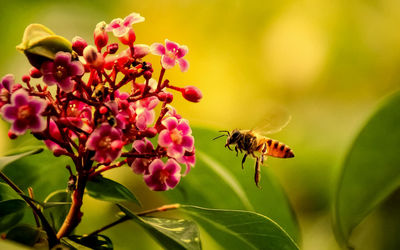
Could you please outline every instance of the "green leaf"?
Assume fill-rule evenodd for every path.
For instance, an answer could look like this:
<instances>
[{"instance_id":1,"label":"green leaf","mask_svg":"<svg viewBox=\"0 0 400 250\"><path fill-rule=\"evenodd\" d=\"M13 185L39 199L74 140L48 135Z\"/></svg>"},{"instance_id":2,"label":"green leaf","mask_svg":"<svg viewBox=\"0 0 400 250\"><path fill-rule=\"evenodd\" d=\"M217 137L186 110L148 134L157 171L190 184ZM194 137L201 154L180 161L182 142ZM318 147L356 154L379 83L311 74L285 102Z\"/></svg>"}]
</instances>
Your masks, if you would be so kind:
<instances>
[{"instance_id":1,"label":"green leaf","mask_svg":"<svg viewBox=\"0 0 400 250\"><path fill-rule=\"evenodd\" d=\"M113 245L111 239L104 235L96 235L86 236L72 235L67 237L70 240L83 246L88 247L91 249L106 250L111 250L113 249ZM83 249L80 246L79 249Z\"/></svg>"},{"instance_id":2,"label":"green leaf","mask_svg":"<svg viewBox=\"0 0 400 250\"><path fill-rule=\"evenodd\" d=\"M254 211L267 216L278 223L296 242L300 242L300 232L296 217L293 212L285 193L280 185L270 173L270 168L278 168L280 163L289 159L278 159L272 164L268 158L266 165L261 168L261 189L257 188L254 182L254 167L255 163L253 159L249 157L246 162L244 171L241 167L241 157L236 157L235 152L230 151L224 147L225 142L224 139L214 140L212 139L221 134L216 131L203 128L193 128L193 134L195 138L196 152L196 165L187 176L184 177L176 188L164 193L172 202L194 204L205 207L219 208L222 209L227 208Z\"/></svg>"},{"instance_id":3,"label":"green leaf","mask_svg":"<svg viewBox=\"0 0 400 250\"><path fill-rule=\"evenodd\" d=\"M0 201L0 232L5 231L14 226L22 220L24 216L25 208L27 207L26 203L22 200L18 199L14 199L10 200Z\"/></svg>"},{"instance_id":4,"label":"green leaf","mask_svg":"<svg viewBox=\"0 0 400 250\"><path fill-rule=\"evenodd\" d=\"M225 249L269 249L274 250L278 249L283 250L299 249L299 248L291 237L286 233L284 229L275 222L269 218L260 214L247 211L231 210L208 209L195 206L182 205L181 208L194 218L221 247Z\"/></svg>"},{"instance_id":5,"label":"green leaf","mask_svg":"<svg viewBox=\"0 0 400 250\"><path fill-rule=\"evenodd\" d=\"M21 221L24 215L25 208L27 207L26 203L19 196L11 187L4 183L0 183L0 232L7 230Z\"/></svg>"},{"instance_id":6,"label":"green leaf","mask_svg":"<svg viewBox=\"0 0 400 250\"><path fill-rule=\"evenodd\" d=\"M7 239L29 246L33 246L39 239L41 231L39 229L29 225L18 225L10 230L6 235L6 239Z\"/></svg>"},{"instance_id":7,"label":"green leaf","mask_svg":"<svg viewBox=\"0 0 400 250\"><path fill-rule=\"evenodd\" d=\"M44 205L45 207L43 211L43 212L45 216L48 220L54 229L57 231L60 229L68 213L71 205L71 194L68 192L64 190L53 191L44 201ZM55 203L56 205L51 205Z\"/></svg>"},{"instance_id":8,"label":"green leaf","mask_svg":"<svg viewBox=\"0 0 400 250\"><path fill-rule=\"evenodd\" d=\"M49 29L43 25L39 24L30 24L25 30L22 42L16 48L21 51L25 54L32 65L37 68L40 69L42 63L47 60L52 60L55 58L55 54L60 51L68 52L72 53L72 44L68 40L63 37L56 35Z\"/></svg>"},{"instance_id":9,"label":"green leaf","mask_svg":"<svg viewBox=\"0 0 400 250\"><path fill-rule=\"evenodd\" d=\"M199 232L197 226L193 222L181 219L172 219L149 217L142 216L138 216L121 205L117 204L118 207L130 218L140 225L151 235L166 249L201 249L201 243L199 237Z\"/></svg>"},{"instance_id":10,"label":"green leaf","mask_svg":"<svg viewBox=\"0 0 400 250\"><path fill-rule=\"evenodd\" d=\"M121 184L109 179L105 178L101 176L97 176L89 181L88 182L86 187L90 196L97 199L105 201L113 202L130 201L134 202L140 206L140 203L134 195L125 187Z\"/></svg>"},{"instance_id":11,"label":"green leaf","mask_svg":"<svg viewBox=\"0 0 400 250\"><path fill-rule=\"evenodd\" d=\"M0 160L0 170L1 172L3 168L11 163L20 159L26 156L37 154L43 151L43 148L38 148L24 152L8 156L1 157Z\"/></svg>"},{"instance_id":12,"label":"green leaf","mask_svg":"<svg viewBox=\"0 0 400 250\"><path fill-rule=\"evenodd\" d=\"M382 104L360 132L349 151L343 166L335 198L334 215L335 230L338 241L343 245L348 245L348 241L352 231L365 217L389 196L394 191L400 187L400 173L399 168L400 156L399 152L400 146L400 91L394 95L390 97Z\"/></svg>"}]
</instances>

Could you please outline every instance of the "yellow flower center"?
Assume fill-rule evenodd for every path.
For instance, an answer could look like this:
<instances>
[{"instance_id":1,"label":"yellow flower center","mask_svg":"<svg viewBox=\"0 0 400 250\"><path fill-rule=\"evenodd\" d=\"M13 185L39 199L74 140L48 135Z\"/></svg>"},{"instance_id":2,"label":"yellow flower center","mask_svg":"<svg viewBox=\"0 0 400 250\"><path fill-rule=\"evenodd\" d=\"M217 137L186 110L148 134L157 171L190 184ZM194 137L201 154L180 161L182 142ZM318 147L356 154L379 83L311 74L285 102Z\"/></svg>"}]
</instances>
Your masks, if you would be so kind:
<instances>
[{"instance_id":1,"label":"yellow flower center","mask_svg":"<svg viewBox=\"0 0 400 250\"><path fill-rule=\"evenodd\" d=\"M170 136L172 140L175 144L181 144L182 140L182 132L177 129L175 129L171 131Z\"/></svg>"},{"instance_id":2,"label":"yellow flower center","mask_svg":"<svg viewBox=\"0 0 400 250\"><path fill-rule=\"evenodd\" d=\"M56 67L56 72L55 70L54 74L56 78L56 79L60 80L65 78L67 75L67 70L64 66L60 66L60 65Z\"/></svg>"},{"instance_id":3,"label":"yellow flower center","mask_svg":"<svg viewBox=\"0 0 400 250\"><path fill-rule=\"evenodd\" d=\"M159 178L160 182L165 183L168 178L170 175L170 173L166 170L161 170L160 172L160 176Z\"/></svg>"},{"instance_id":4,"label":"yellow flower center","mask_svg":"<svg viewBox=\"0 0 400 250\"><path fill-rule=\"evenodd\" d=\"M108 136L103 138L99 141L98 146L102 149L109 149L111 146L112 139Z\"/></svg>"},{"instance_id":5,"label":"yellow flower center","mask_svg":"<svg viewBox=\"0 0 400 250\"><path fill-rule=\"evenodd\" d=\"M18 115L17 113L18 120L29 120L32 116L32 109L31 107L27 105L23 105L18 108Z\"/></svg>"}]
</instances>

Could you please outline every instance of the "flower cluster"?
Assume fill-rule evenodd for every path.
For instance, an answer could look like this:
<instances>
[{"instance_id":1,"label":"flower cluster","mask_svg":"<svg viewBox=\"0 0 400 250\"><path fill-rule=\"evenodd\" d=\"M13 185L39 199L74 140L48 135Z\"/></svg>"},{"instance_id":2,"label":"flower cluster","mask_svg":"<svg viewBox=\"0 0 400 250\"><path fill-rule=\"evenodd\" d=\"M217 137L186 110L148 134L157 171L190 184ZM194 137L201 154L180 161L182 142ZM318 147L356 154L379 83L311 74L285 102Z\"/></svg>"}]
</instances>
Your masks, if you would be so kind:
<instances>
[{"instance_id":1,"label":"flower cluster","mask_svg":"<svg viewBox=\"0 0 400 250\"><path fill-rule=\"evenodd\" d=\"M180 116L171 105L174 95L167 90L179 91L187 101L198 102L203 96L195 86L180 87L173 84L165 76L166 70L171 69L177 64L183 73L189 69L188 61L184 57L188 52L188 48L166 39L165 44L155 43L151 45L135 44L136 35L131 25L145 21L139 14L133 13L123 19L114 19L109 24L102 22L96 25L94 32L94 45L89 45L82 37L75 37L70 44L70 50L66 49L54 52L53 56L42 57L40 63L30 63L35 66L30 70L29 74L22 77L23 84L16 84L13 75L6 75L0 82L0 112L4 120L12 124L9 133L10 138L15 138L29 130L37 138L43 141L56 156L65 155L72 158L78 173L85 173L91 178L109 169L127 164L131 167L134 173L143 175L144 181L151 190L162 191L173 188L179 183L181 176L187 174L195 162L194 138L188 121ZM154 72L151 62L144 60L149 53L160 56L161 69L157 78L153 78ZM121 43L109 43L109 33L113 34ZM186 166L186 173L181 173L181 166Z\"/></svg>"}]
</instances>

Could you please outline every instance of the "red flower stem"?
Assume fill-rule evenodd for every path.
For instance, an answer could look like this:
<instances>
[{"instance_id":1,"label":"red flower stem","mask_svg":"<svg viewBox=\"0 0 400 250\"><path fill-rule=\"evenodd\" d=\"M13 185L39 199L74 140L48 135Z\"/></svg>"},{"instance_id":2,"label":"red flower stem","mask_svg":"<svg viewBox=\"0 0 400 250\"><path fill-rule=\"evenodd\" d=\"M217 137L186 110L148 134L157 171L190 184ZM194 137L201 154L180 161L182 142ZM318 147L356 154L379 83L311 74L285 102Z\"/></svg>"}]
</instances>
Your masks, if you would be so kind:
<instances>
[{"instance_id":1,"label":"red flower stem","mask_svg":"<svg viewBox=\"0 0 400 250\"><path fill-rule=\"evenodd\" d=\"M80 222L83 215L83 214L80 210L82 206L83 202L82 201L85 188L88 178L89 177L85 174L80 174L78 175L77 186L72 195L72 203L69 211L63 223L63 224L59 230L56 235L58 240L65 236L68 236L73 230Z\"/></svg>"},{"instance_id":2,"label":"red flower stem","mask_svg":"<svg viewBox=\"0 0 400 250\"><path fill-rule=\"evenodd\" d=\"M112 169L120 167L126 163L126 160L122 160L122 161L116 164L112 165L106 166L103 168L97 171L93 172L89 175L89 179L101 174L101 173L109 170Z\"/></svg>"},{"instance_id":3,"label":"red flower stem","mask_svg":"<svg viewBox=\"0 0 400 250\"><path fill-rule=\"evenodd\" d=\"M48 238L49 248L52 248L59 243L59 241L53 229L50 225L46 218L44 216L40 209L29 199L19 187L15 184L4 174L0 171L0 178L2 178L13 190L17 192L26 203L32 208L33 212L37 215L41 222L42 223L43 229L46 233Z\"/></svg>"},{"instance_id":4,"label":"red flower stem","mask_svg":"<svg viewBox=\"0 0 400 250\"><path fill-rule=\"evenodd\" d=\"M180 204L169 204L171 205L166 205L153 209L141 212L136 214L138 216L144 216L152 213L169 211L170 210L178 209L180 206ZM93 233L88 234L88 238L90 236L96 235L108 229L121 223L131 219L129 216L125 215L119 219L99 229L92 232Z\"/></svg>"},{"instance_id":5,"label":"red flower stem","mask_svg":"<svg viewBox=\"0 0 400 250\"><path fill-rule=\"evenodd\" d=\"M157 87L156 92L160 91L162 89L162 85L161 87L162 83L163 77L165 73L165 68L162 68L160 74Z\"/></svg>"},{"instance_id":6,"label":"red flower stem","mask_svg":"<svg viewBox=\"0 0 400 250\"><path fill-rule=\"evenodd\" d=\"M165 87L178 91L180 91L180 92L184 89L182 88L170 85L168 85Z\"/></svg>"}]
</instances>

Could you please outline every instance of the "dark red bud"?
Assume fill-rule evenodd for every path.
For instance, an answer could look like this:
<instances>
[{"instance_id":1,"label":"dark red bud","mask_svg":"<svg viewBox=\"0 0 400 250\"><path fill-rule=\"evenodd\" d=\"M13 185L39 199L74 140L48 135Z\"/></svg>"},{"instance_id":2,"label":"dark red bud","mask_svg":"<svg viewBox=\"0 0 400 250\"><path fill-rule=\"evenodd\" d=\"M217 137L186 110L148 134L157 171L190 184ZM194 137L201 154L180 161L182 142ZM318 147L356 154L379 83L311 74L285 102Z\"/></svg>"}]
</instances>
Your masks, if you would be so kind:
<instances>
[{"instance_id":1,"label":"dark red bud","mask_svg":"<svg viewBox=\"0 0 400 250\"><path fill-rule=\"evenodd\" d=\"M12 89L12 92L16 92L15 91L22 88L22 85L20 84L15 84Z\"/></svg>"},{"instance_id":2,"label":"dark red bud","mask_svg":"<svg viewBox=\"0 0 400 250\"><path fill-rule=\"evenodd\" d=\"M148 128L144 133L144 136L150 138L152 138L157 135L158 132L156 128L152 127Z\"/></svg>"},{"instance_id":3,"label":"dark red bud","mask_svg":"<svg viewBox=\"0 0 400 250\"><path fill-rule=\"evenodd\" d=\"M121 43L129 46L133 46L134 41L135 43L136 38L135 31L134 33L133 29L129 29L129 30L124 36L120 37L119 36L119 41L120 39Z\"/></svg>"},{"instance_id":4,"label":"dark red bud","mask_svg":"<svg viewBox=\"0 0 400 250\"><path fill-rule=\"evenodd\" d=\"M110 43L107 47L107 50L108 54L115 54L117 52L118 48L119 48L118 43L112 43L111 45Z\"/></svg>"},{"instance_id":5,"label":"dark red bud","mask_svg":"<svg viewBox=\"0 0 400 250\"><path fill-rule=\"evenodd\" d=\"M106 114L108 111L107 107L103 106L102 107L101 106L99 110L100 114Z\"/></svg>"},{"instance_id":6,"label":"dark red bud","mask_svg":"<svg viewBox=\"0 0 400 250\"><path fill-rule=\"evenodd\" d=\"M182 94L185 99L192 102L198 102L200 101L202 97L202 93L201 92L197 87L193 86L187 86L182 90Z\"/></svg>"},{"instance_id":7,"label":"dark red bud","mask_svg":"<svg viewBox=\"0 0 400 250\"><path fill-rule=\"evenodd\" d=\"M42 74L39 69L38 69L34 67L32 67L29 72L29 75L33 78L38 78L42 77Z\"/></svg>"},{"instance_id":8,"label":"dark red bud","mask_svg":"<svg viewBox=\"0 0 400 250\"><path fill-rule=\"evenodd\" d=\"M170 103L173 101L173 97L172 93L166 92L160 92L158 95L159 100L163 102Z\"/></svg>"},{"instance_id":9,"label":"dark red bud","mask_svg":"<svg viewBox=\"0 0 400 250\"><path fill-rule=\"evenodd\" d=\"M15 140L18 136L12 132L10 131L8 131L8 137L13 140L14 138Z\"/></svg>"},{"instance_id":10,"label":"dark red bud","mask_svg":"<svg viewBox=\"0 0 400 250\"><path fill-rule=\"evenodd\" d=\"M147 70L143 73L143 77L147 80L150 80L152 77L152 72L148 70Z\"/></svg>"},{"instance_id":11,"label":"dark red bud","mask_svg":"<svg viewBox=\"0 0 400 250\"><path fill-rule=\"evenodd\" d=\"M79 138L80 142L85 142L87 139L87 135L86 135L82 133L82 134L79 135Z\"/></svg>"},{"instance_id":12,"label":"dark red bud","mask_svg":"<svg viewBox=\"0 0 400 250\"><path fill-rule=\"evenodd\" d=\"M22 81L25 83L29 83L30 79L31 79L29 75L23 75L22 77Z\"/></svg>"},{"instance_id":13,"label":"dark red bud","mask_svg":"<svg viewBox=\"0 0 400 250\"><path fill-rule=\"evenodd\" d=\"M63 149L56 149L53 151L53 155L56 157L58 157L65 154L65 150Z\"/></svg>"},{"instance_id":14,"label":"dark red bud","mask_svg":"<svg viewBox=\"0 0 400 250\"><path fill-rule=\"evenodd\" d=\"M78 36L75 36L72 40L72 48L80 57L81 55L82 57L84 48L88 45L86 41L82 38Z\"/></svg>"}]
</instances>

